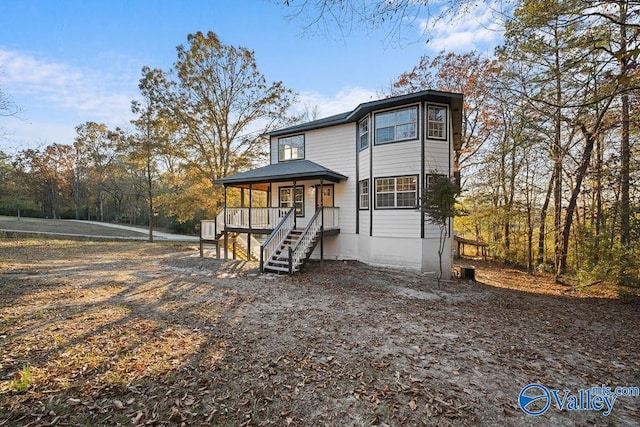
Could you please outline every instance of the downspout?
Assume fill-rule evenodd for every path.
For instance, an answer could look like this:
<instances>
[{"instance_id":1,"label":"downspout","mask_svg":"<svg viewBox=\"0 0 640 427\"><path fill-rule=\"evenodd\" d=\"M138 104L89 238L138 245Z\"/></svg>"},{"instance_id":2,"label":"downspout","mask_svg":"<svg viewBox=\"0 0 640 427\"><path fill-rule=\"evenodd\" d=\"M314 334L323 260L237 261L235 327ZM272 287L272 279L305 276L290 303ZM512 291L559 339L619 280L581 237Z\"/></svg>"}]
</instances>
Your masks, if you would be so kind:
<instances>
[{"instance_id":1,"label":"downspout","mask_svg":"<svg viewBox=\"0 0 640 427\"><path fill-rule=\"evenodd\" d=\"M426 193L426 184L425 157L425 146L426 142L425 135L426 130L425 128L427 120L428 108L423 107L425 111L419 116L421 117L422 129L420 132L421 158L421 163L420 168L421 172L420 178L417 183L419 186L421 182L422 191L419 192L420 214L420 238L425 239L425 222L424 197Z\"/></svg>"}]
</instances>

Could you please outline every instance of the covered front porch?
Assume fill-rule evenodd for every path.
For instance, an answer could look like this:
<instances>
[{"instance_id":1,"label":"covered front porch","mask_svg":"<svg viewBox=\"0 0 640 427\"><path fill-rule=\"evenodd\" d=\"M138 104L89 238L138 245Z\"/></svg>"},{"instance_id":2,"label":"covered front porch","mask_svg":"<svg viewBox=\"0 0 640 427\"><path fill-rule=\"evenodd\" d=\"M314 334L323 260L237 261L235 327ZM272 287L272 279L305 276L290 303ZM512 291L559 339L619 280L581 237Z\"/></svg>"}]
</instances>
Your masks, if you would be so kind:
<instances>
[{"instance_id":1,"label":"covered front porch","mask_svg":"<svg viewBox=\"0 0 640 427\"><path fill-rule=\"evenodd\" d=\"M225 204L215 219L201 221L201 256L203 242L216 241L216 253L219 258L221 245L225 249L223 257L228 258L230 238L235 258L236 246L239 241L249 258L260 260L261 268L292 273L299 270L316 246L320 245L320 259L323 259L323 243L324 237L340 233L340 209L335 204L335 185L348 178L308 160L299 160L270 165L221 179L216 182L224 184ZM228 191L233 188L240 190L239 206L229 206ZM265 192L256 198L255 191Z\"/></svg>"}]
</instances>

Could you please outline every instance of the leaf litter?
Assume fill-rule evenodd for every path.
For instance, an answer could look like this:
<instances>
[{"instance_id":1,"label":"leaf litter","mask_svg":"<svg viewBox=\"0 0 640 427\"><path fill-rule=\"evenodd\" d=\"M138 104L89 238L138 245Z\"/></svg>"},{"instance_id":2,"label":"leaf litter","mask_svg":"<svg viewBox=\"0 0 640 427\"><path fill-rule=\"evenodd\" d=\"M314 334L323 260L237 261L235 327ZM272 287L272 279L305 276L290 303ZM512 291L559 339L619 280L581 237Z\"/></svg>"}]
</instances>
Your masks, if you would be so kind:
<instances>
[{"instance_id":1,"label":"leaf litter","mask_svg":"<svg viewBox=\"0 0 640 427\"><path fill-rule=\"evenodd\" d=\"M541 284L541 291L505 283L505 276L487 266L485 271L502 278L502 287L459 281L446 282L438 289L434 280L417 273L371 267L352 262L311 263L300 276L259 275L255 263L194 257L194 248L178 245L149 245L118 242L99 245L90 242L46 241L28 243L5 240L0 242L2 300L0 310L0 425L227 425L232 426L305 425L535 425L536 419L524 415L517 405L518 392L531 381L571 390L599 385L638 385L640 381L637 333L640 321L638 304L612 298L577 298ZM640 421L637 398L621 397L609 418L600 413L550 410L543 418L546 425L596 424L635 424ZM25 366L32 367L27 392L11 390L11 379Z\"/></svg>"}]
</instances>

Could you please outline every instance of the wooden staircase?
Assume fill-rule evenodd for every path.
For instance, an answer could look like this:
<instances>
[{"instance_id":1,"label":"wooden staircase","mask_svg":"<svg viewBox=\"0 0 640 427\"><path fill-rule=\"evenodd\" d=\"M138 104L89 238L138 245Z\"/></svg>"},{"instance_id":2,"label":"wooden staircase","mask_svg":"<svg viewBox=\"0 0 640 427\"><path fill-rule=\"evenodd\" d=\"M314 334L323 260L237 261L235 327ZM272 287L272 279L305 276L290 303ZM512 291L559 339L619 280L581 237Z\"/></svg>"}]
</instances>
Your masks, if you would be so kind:
<instances>
[{"instance_id":1,"label":"wooden staircase","mask_svg":"<svg viewBox=\"0 0 640 427\"><path fill-rule=\"evenodd\" d=\"M316 233L312 240L312 244L308 246L302 258L299 262L293 264L290 271L290 250L293 250L298 245L305 230L299 229L292 229L281 243L280 247L275 252L272 257L265 262L263 266L263 270L279 273L283 272L288 274L292 274L299 271L308 259L315 248L320 238L320 232Z\"/></svg>"}]
</instances>

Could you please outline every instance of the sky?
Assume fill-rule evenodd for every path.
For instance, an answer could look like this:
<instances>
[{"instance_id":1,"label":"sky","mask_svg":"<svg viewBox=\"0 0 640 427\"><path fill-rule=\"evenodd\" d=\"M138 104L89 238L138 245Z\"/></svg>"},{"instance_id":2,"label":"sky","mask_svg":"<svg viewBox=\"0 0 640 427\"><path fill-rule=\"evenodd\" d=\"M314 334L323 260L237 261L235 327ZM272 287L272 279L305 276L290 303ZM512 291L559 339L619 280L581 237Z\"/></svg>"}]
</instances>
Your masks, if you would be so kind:
<instances>
[{"instance_id":1,"label":"sky","mask_svg":"<svg viewBox=\"0 0 640 427\"><path fill-rule=\"evenodd\" d=\"M402 72L411 70L425 54L432 57L442 50L464 53L475 49L490 56L501 35L497 21L490 8L481 8L447 22L433 24L422 17L407 23L402 41L391 40L387 32L367 30L356 26L347 34L306 31L301 20L290 18L293 10L272 0L4 0L0 4L0 89L21 111L14 117L0 117L0 150L11 153L27 148L40 148L53 143L71 144L76 134L75 127L88 121L104 123L111 127L129 127L131 101L138 98L138 84L143 66L168 70L176 60L176 45L187 45L187 35L199 31L216 33L225 44L245 47L254 51L258 69L269 82L278 81L297 93L301 104L317 108L320 117L351 110L361 103L378 98ZM430 30L428 44L422 36L426 28Z\"/></svg>"}]
</instances>

